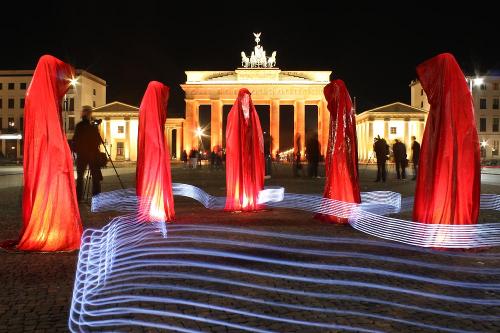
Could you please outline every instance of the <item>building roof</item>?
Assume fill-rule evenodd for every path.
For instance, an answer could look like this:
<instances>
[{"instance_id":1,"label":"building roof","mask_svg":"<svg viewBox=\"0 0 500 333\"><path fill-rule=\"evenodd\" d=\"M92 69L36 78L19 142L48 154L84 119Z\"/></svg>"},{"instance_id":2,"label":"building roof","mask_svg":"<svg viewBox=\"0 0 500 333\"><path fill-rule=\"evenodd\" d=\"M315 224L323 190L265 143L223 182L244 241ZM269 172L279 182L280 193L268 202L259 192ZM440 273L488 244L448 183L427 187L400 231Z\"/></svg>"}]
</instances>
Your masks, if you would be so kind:
<instances>
[{"instance_id":1,"label":"building roof","mask_svg":"<svg viewBox=\"0 0 500 333\"><path fill-rule=\"evenodd\" d=\"M99 107L93 108L93 113L137 113L139 112L139 108L122 102L116 101L112 102Z\"/></svg>"},{"instance_id":2,"label":"building roof","mask_svg":"<svg viewBox=\"0 0 500 333\"><path fill-rule=\"evenodd\" d=\"M429 113L427 110L411 106L407 104L400 102L395 102L390 104L389 104L365 111L360 114L356 115L356 120L362 120L366 118L371 116L376 117L376 116L383 117L398 117L402 118L407 117L425 116Z\"/></svg>"},{"instance_id":3,"label":"building roof","mask_svg":"<svg viewBox=\"0 0 500 333\"><path fill-rule=\"evenodd\" d=\"M34 70L0 70L0 77L32 77L34 72ZM103 79L85 70L80 69L76 69L75 72L76 76L83 76L88 78L100 84L105 85L106 85L106 81Z\"/></svg>"}]
</instances>

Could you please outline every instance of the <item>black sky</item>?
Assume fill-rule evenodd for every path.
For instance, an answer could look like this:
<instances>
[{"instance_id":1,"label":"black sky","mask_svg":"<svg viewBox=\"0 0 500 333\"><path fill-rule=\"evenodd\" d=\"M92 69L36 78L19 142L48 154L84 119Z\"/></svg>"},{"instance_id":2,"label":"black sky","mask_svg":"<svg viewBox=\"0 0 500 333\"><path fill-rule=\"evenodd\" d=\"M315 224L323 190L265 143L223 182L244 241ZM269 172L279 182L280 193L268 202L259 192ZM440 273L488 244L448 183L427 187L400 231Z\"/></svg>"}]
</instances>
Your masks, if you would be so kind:
<instances>
[{"instance_id":1,"label":"black sky","mask_svg":"<svg viewBox=\"0 0 500 333\"><path fill-rule=\"evenodd\" d=\"M183 115L183 95L179 86L185 79L184 70L234 70L240 63L240 50L250 51L254 44L252 32L262 31L261 41L267 51L278 50L277 65L283 70L332 70L334 77L344 79L352 95L357 97L358 111L396 101L410 102L408 84L415 76L415 68L418 63L441 52L452 52L466 72L477 71L483 72L500 67L500 35L499 12L487 6L479 11L457 4L457 9L430 7L421 2L404 2L400 8L379 3L369 6L338 7L335 1L305 1L299 7L291 2L221 2L169 1L101 2L68 0L61 2L40 1L37 5L22 1L2 3L0 69L33 69L40 55L49 53L104 78L108 83L108 101L119 100L138 106L148 80L160 80L172 88L168 115Z\"/></svg>"}]
</instances>

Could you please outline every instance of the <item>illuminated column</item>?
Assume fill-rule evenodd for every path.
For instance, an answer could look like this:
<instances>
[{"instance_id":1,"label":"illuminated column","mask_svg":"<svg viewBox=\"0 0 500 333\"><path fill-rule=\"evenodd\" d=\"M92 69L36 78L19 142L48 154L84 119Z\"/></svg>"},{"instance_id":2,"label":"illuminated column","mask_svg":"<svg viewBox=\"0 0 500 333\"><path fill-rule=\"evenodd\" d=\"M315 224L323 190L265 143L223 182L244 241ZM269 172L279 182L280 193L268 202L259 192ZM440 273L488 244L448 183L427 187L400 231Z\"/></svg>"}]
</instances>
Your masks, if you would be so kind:
<instances>
[{"instance_id":1,"label":"illuminated column","mask_svg":"<svg viewBox=\"0 0 500 333\"><path fill-rule=\"evenodd\" d=\"M407 151L407 156L410 157L410 149L411 143L410 145L409 127L409 118L405 118L404 121L404 143L406 147Z\"/></svg>"},{"instance_id":2,"label":"illuminated column","mask_svg":"<svg viewBox=\"0 0 500 333\"><path fill-rule=\"evenodd\" d=\"M424 120L420 120L419 123L419 134L418 139L421 144L422 140L424 132L425 126L425 122Z\"/></svg>"},{"instance_id":3,"label":"illuminated column","mask_svg":"<svg viewBox=\"0 0 500 333\"><path fill-rule=\"evenodd\" d=\"M176 130L176 159L179 160L180 160L181 154L181 127L177 127Z\"/></svg>"},{"instance_id":4,"label":"illuminated column","mask_svg":"<svg viewBox=\"0 0 500 333\"><path fill-rule=\"evenodd\" d=\"M199 121L199 117L198 102L195 100L186 100L185 127L183 133L184 141L183 139L184 144L184 148L189 155L189 151L193 148L197 148L198 146L197 139L195 133L195 131L198 126Z\"/></svg>"},{"instance_id":5,"label":"illuminated column","mask_svg":"<svg viewBox=\"0 0 500 333\"><path fill-rule=\"evenodd\" d=\"M384 118L384 139L388 140L389 136L389 124L390 118Z\"/></svg>"},{"instance_id":6,"label":"illuminated column","mask_svg":"<svg viewBox=\"0 0 500 333\"><path fill-rule=\"evenodd\" d=\"M368 122L368 136L366 144L367 144L367 149L368 153L367 160L370 160L371 158L371 162L375 162L373 152L374 137L373 130L373 122L374 121L370 120Z\"/></svg>"},{"instance_id":7,"label":"illuminated column","mask_svg":"<svg viewBox=\"0 0 500 333\"><path fill-rule=\"evenodd\" d=\"M130 158L130 119L131 118L127 117L125 119L125 145L124 150L125 148L124 156L125 160L129 160Z\"/></svg>"},{"instance_id":8,"label":"illuminated column","mask_svg":"<svg viewBox=\"0 0 500 333\"><path fill-rule=\"evenodd\" d=\"M210 151L212 151L215 146L222 146L222 130L223 124L222 120L223 104L221 100L211 100L211 144Z\"/></svg>"},{"instance_id":9,"label":"illuminated column","mask_svg":"<svg viewBox=\"0 0 500 333\"><path fill-rule=\"evenodd\" d=\"M321 145L321 154L326 157L326 151L327 153L329 135L330 117L330 113L327 107L327 102L324 98L319 104L318 110L318 134L319 138L322 137L319 141ZM319 122L320 118L322 122Z\"/></svg>"},{"instance_id":10,"label":"illuminated column","mask_svg":"<svg viewBox=\"0 0 500 333\"><path fill-rule=\"evenodd\" d=\"M20 146L21 140L17 139L16 142L16 156L17 154L16 158L20 158L20 156L21 156L23 152L21 152L21 144Z\"/></svg>"},{"instance_id":11,"label":"illuminated column","mask_svg":"<svg viewBox=\"0 0 500 333\"><path fill-rule=\"evenodd\" d=\"M294 103L294 148L295 150L299 149L302 160L304 157L305 133L305 100L296 100ZM296 147L297 141L297 137L300 136L300 147Z\"/></svg>"},{"instance_id":12,"label":"illuminated column","mask_svg":"<svg viewBox=\"0 0 500 333\"><path fill-rule=\"evenodd\" d=\"M111 155L112 159L115 159L116 156L113 156L111 144L111 122L109 117L105 117L105 142L107 145L106 149L107 148L110 155Z\"/></svg>"},{"instance_id":13,"label":"illuminated column","mask_svg":"<svg viewBox=\"0 0 500 333\"><path fill-rule=\"evenodd\" d=\"M270 106L270 135L272 139L272 143L271 152L273 159L276 155L276 153L279 149L279 135L280 127L279 129L280 111L280 103L279 99L272 99Z\"/></svg>"}]
</instances>

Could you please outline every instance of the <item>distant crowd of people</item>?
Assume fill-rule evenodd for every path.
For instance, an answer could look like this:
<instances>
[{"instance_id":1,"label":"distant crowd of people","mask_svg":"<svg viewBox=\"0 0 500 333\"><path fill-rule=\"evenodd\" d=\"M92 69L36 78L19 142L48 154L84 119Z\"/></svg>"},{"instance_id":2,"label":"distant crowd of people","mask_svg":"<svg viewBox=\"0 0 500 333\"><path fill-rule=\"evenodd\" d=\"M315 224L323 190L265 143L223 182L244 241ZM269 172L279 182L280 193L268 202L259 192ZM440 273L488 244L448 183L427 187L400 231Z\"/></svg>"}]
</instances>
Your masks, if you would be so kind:
<instances>
[{"instance_id":1,"label":"distant crowd of people","mask_svg":"<svg viewBox=\"0 0 500 333\"><path fill-rule=\"evenodd\" d=\"M377 162L377 173L376 182L385 182L387 177L387 171L386 164L390 154L390 147L385 139L378 136L374 139L373 149ZM406 151L406 145L396 138L392 148L392 150L397 178L398 179L406 179L406 169L408 166L409 162ZM412 141L411 152L412 150L411 160L413 164L414 171L412 180L416 180L416 178L418 167L420 151L420 145L416 140L416 136L411 136Z\"/></svg>"}]
</instances>

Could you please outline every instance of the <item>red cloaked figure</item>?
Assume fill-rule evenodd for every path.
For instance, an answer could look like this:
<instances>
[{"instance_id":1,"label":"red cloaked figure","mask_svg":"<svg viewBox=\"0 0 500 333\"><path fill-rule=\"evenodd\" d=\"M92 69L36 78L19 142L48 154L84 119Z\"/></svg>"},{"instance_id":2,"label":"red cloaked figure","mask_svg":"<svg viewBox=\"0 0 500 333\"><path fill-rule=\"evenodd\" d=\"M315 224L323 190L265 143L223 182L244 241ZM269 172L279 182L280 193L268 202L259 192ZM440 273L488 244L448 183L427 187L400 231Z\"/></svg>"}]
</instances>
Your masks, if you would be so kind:
<instances>
[{"instance_id":1,"label":"red cloaked figure","mask_svg":"<svg viewBox=\"0 0 500 333\"><path fill-rule=\"evenodd\" d=\"M79 249L82 230L80 215L76 195L72 157L66 136L62 128L61 107L61 102L70 85L70 80L74 75L74 71L71 66L50 55L44 55L39 60L26 95L24 139L24 161L23 226L17 248L21 250L36 251L68 251Z\"/></svg>"},{"instance_id":2,"label":"red cloaked figure","mask_svg":"<svg viewBox=\"0 0 500 333\"><path fill-rule=\"evenodd\" d=\"M342 80L334 80L324 87L324 93L330 115L329 137L327 150L325 170L326 174L326 179L324 193L324 198L327 198L350 203L361 203L359 184L358 167L357 146L356 127L355 116L350 96L346 87ZM325 221L344 224L349 222L346 218L328 215L317 214L316 217Z\"/></svg>"},{"instance_id":3,"label":"red cloaked figure","mask_svg":"<svg viewBox=\"0 0 500 333\"><path fill-rule=\"evenodd\" d=\"M164 126L167 118L167 106L169 95L169 87L157 81L151 81L148 85L140 106L139 115L138 156L136 171L136 193L140 200L139 208L141 216L151 221L172 221L175 217L171 177L169 148L166 142Z\"/></svg>"},{"instance_id":4,"label":"red cloaked figure","mask_svg":"<svg viewBox=\"0 0 500 333\"><path fill-rule=\"evenodd\" d=\"M431 106L422 142L414 205L413 219L420 222L434 224L476 224L478 219L480 198L480 155L478 134L476 128L472 98L465 77L452 54L444 53L424 62L417 67L417 74Z\"/></svg>"},{"instance_id":5,"label":"red cloaked figure","mask_svg":"<svg viewBox=\"0 0 500 333\"><path fill-rule=\"evenodd\" d=\"M252 101L250 91L243 87L239 92L236 100L228 116L226 132L226 181L227 193L225 210L232 211L249 211L261 208L257 202L259 192L263 189L264 181L264 151L263 136L259 118Z\"/></svg>"}]
</instances>

